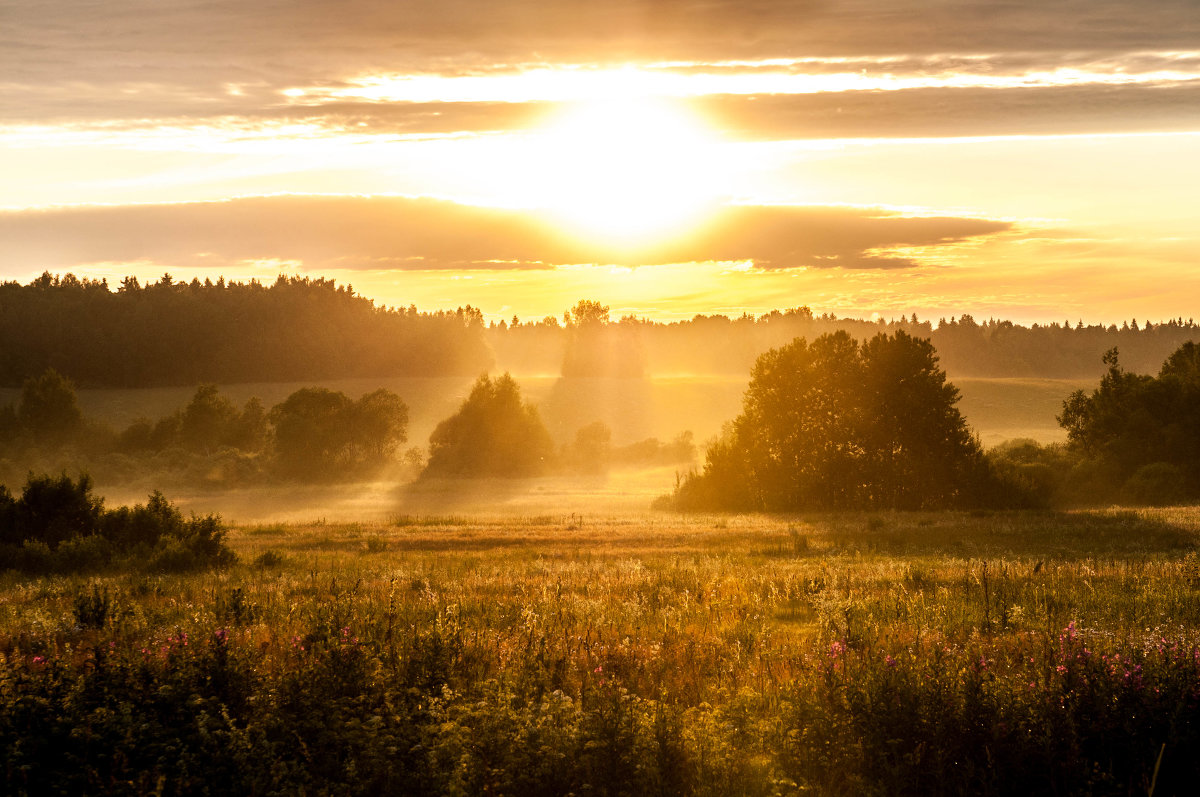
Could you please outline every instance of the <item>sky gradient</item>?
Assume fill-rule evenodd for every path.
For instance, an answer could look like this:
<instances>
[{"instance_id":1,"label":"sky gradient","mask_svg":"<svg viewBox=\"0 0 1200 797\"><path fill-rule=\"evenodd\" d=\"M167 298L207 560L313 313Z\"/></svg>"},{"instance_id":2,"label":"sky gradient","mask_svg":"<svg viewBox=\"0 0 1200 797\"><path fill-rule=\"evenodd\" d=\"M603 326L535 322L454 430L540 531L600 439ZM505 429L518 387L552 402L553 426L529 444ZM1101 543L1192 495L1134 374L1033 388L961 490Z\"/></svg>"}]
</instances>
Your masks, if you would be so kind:
<instances>
[{"instance_id":1,"label":"sky gradient","mask_svg":"<svg viewBox=\"0 0 1200 797\"><path fill-rule=\"evenodd\" d=\"M493 318L556 316L580 298L595 298L624 313L667 319L702 313L756 313L804 304L841 315L997 316L1018 321L1160 319L1193 316L1200 291L1200 5L1195 0L1024 2L798 2L501 0L497 2L299 2L8 0L0 18L0 276L26 281L44 270L117 280L126 274L272 279L279 273L333 277L382 302L434 309L473 303Z\"/></svg>"}]
</instances>

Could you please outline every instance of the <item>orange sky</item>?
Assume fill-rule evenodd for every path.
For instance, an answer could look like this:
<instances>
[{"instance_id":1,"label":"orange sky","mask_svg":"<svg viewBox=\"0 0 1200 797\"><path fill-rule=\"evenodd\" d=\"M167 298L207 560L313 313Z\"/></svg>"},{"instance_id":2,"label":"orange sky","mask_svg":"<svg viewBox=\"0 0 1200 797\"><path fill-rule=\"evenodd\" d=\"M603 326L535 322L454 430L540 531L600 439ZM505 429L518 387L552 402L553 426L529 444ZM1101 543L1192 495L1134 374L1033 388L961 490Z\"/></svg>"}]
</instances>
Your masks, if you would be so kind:
<instances>
[{"instance_id":1,"label":"orange sky","mask_svg":"<svg viewBox=\"0 0 1200 797\"><path fill-rule=\"evenodd\" d=\"M273 279L280 272L331 276L383 302L432 309L471 303L493 318L551 316L587 296L626 313L662 318L807 305L842 315L998 316L1020 321L1157 319L1195 315L1200 247L1200 18L1190 0L1158 2L851 2L614 1L282 2L242 4L17 0L5 5L0 45L0 275L23 281L45 270L116 279L127 274Z\"/></svg>"}]
</instances>

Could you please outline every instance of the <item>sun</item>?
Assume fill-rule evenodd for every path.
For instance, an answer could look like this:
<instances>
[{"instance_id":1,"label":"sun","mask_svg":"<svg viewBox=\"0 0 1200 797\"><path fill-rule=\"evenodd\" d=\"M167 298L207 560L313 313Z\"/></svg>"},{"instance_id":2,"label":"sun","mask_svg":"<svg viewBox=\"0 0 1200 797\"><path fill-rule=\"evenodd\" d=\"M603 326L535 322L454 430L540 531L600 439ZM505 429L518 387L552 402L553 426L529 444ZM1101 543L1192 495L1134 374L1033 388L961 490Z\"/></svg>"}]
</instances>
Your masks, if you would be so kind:
<instances>
[{"instance_id":1,"label":"sun","mask_svg":"<svg viewBox=\"0 0 1200 797\"><path fill-rule=\"evenodd\" d=\"M614 247L642 247L687 231L719 204L719 138L703 120L680 105L650 98L598 100L572 106L554 117L531 136L530 165L526 190L532 192L533 201L573 234L602 241Z\"/></svg>"}]
</instances>

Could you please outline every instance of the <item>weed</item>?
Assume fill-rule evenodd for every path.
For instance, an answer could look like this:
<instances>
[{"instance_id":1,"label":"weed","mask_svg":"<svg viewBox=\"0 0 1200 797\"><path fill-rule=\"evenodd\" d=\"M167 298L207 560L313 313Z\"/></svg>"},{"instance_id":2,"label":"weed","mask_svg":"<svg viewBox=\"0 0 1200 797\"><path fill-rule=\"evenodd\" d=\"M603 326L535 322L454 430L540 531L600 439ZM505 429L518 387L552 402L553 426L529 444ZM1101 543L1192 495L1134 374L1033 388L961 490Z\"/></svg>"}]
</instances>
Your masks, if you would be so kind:
<instances>
[{"instance_id":1,"label":"weed","mask_svg":"<svg viewBox=\"0 0 1200 797\"><path fill-rule=\"evenodd\" d=\"M73 602L73 616L77 625L83 628L99 629L104 627L110 615L112 607L112 601L105 587L102 592L100 586L93 584L90 594L86 592L80 592L75 595Z\"/></svg>"}]
</instances>

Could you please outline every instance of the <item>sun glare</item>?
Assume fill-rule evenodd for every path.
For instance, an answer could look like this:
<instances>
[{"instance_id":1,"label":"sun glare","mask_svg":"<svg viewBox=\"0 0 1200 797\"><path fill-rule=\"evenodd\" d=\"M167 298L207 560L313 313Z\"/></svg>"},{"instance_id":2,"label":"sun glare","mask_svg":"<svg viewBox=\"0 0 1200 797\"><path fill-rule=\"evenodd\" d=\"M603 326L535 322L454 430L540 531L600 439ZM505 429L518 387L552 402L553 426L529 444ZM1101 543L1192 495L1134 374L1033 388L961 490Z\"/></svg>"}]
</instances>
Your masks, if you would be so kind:
<instances>
[{"instance_id":1,"label":"sun glare","mask_svg":"<svg viewBox=\"0 0 1200 797\"><path fill-rule=\"evenodd\" d=\"M575 234L600 239L616 247L642 247L685 231L720 201L718 138L699 117L672 103L645 98L596 101L569 108L531 136L528 189L532 203L548 211L558 222Z\"/></svg>"}]
</instances>

